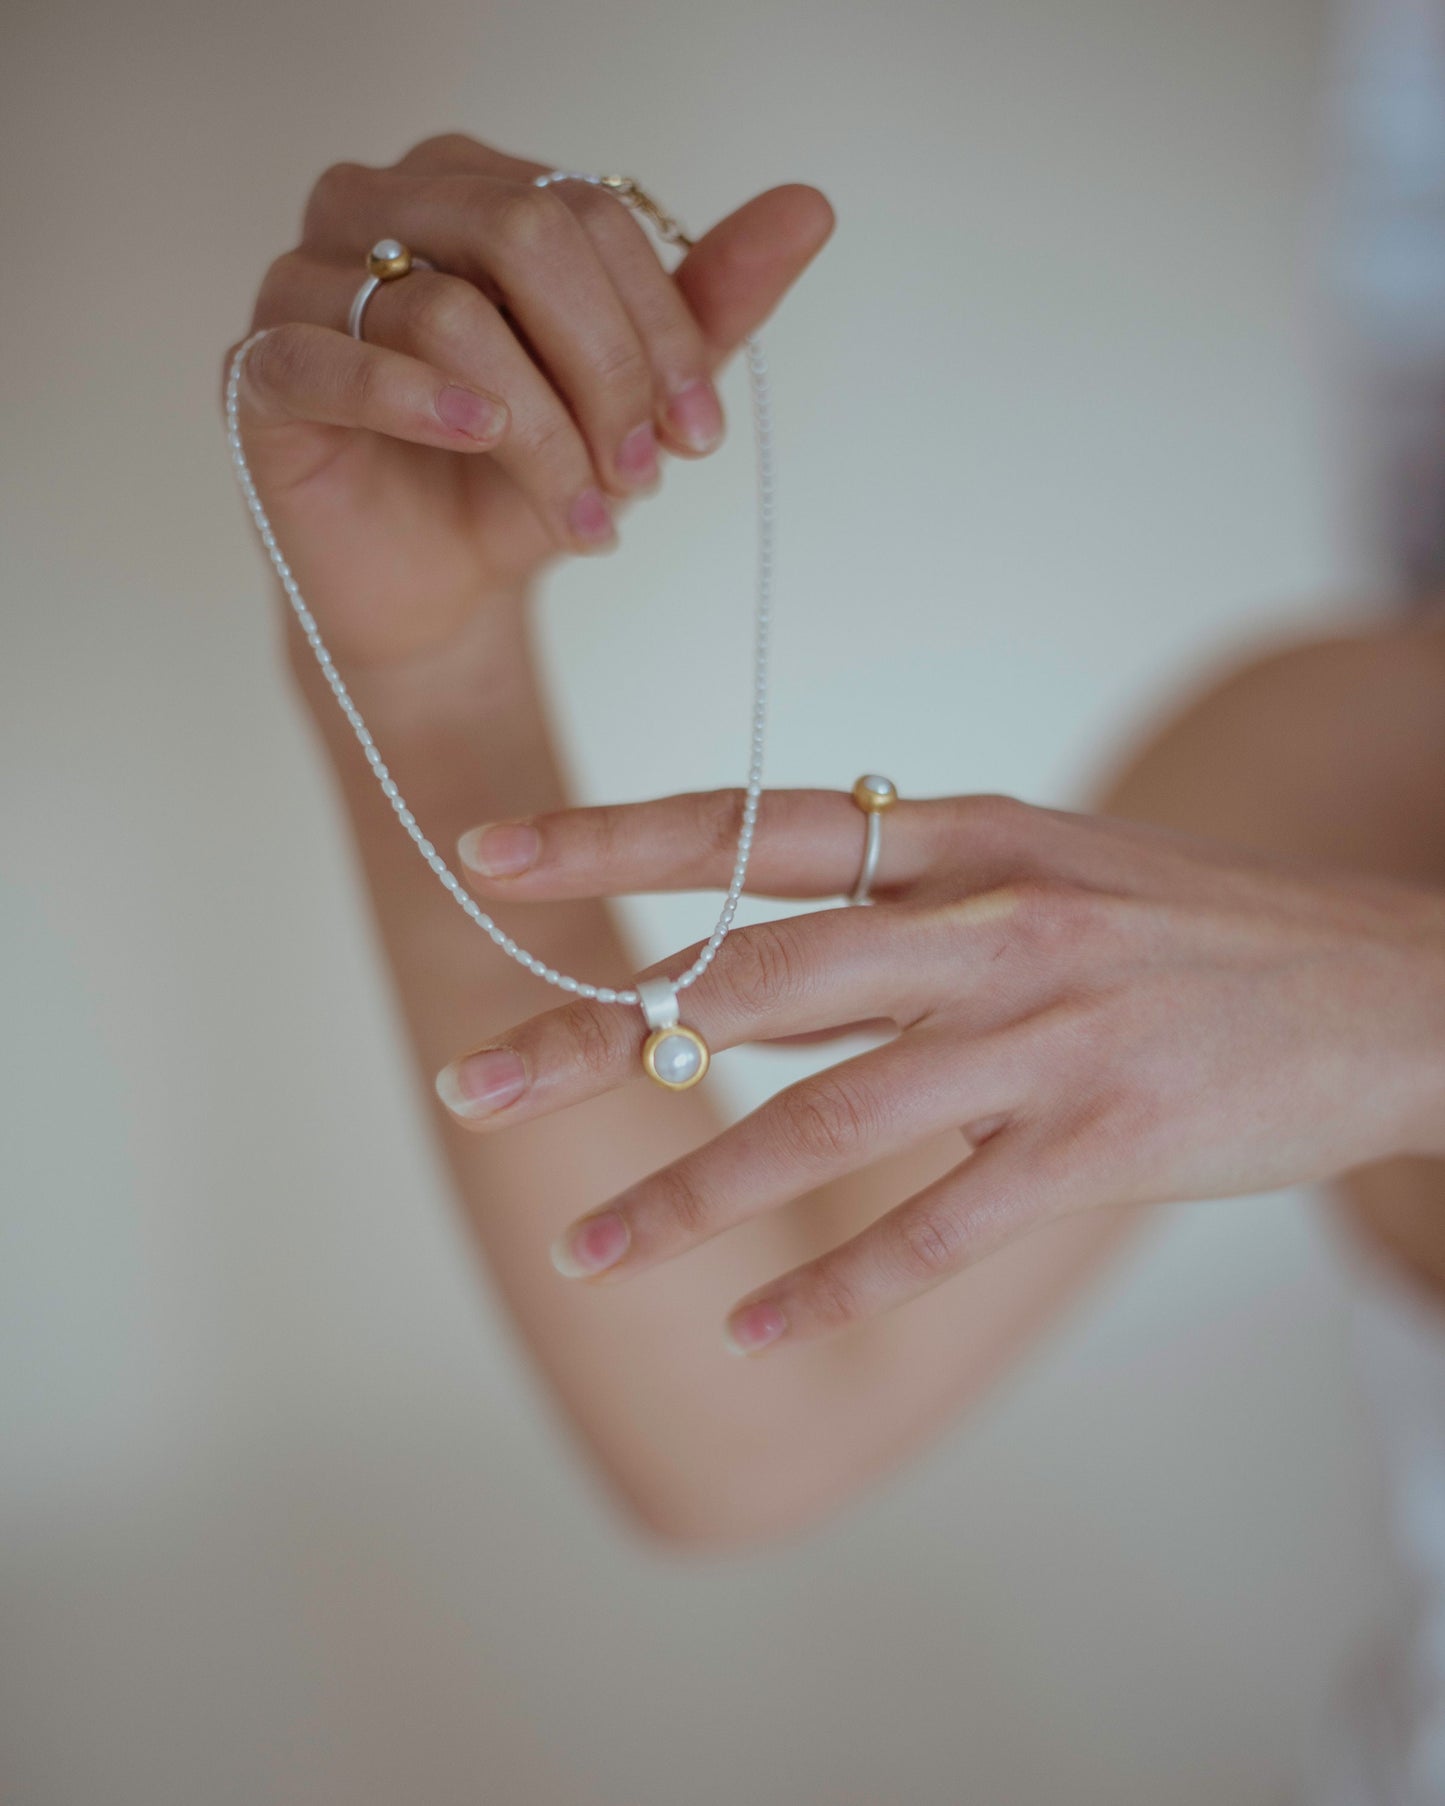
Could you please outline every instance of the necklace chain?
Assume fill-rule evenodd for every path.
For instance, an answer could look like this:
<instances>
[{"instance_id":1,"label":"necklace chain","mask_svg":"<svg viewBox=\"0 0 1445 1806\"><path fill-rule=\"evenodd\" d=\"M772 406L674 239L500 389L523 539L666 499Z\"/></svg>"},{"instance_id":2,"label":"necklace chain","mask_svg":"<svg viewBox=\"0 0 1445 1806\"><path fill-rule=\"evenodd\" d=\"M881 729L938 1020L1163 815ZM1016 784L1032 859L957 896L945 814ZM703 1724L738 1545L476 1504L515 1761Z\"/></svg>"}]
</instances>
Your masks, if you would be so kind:
<instances>
[{"instance_id":1,"label":"necklace chain","mask_svg":"<svg viewBox=\"0 0 1445 1806\"><path fill-rule=\"evenodd\" d=\"M395 816L431 870L461 909L507 956L545 982L565 992L608 1004L638 1005L639 991L598 986L560 972L521 946L481 908L424 833L397 786L325 642L279 544L250 472L239 429L239 388L246 356L269 329L260 329L241 344L232 357L225 394L227 437L235 475L262 543L298 623ZM713 931L694 962L672 983L676 992L690 987L707 971L731 928L745 883L761 796L771 637L775 479L771 398L766 361L760 341L754 335L743 342L752 404L757 464L757 542L755 632L749 767L732 877Z\"/></svg>"}]
</instances>

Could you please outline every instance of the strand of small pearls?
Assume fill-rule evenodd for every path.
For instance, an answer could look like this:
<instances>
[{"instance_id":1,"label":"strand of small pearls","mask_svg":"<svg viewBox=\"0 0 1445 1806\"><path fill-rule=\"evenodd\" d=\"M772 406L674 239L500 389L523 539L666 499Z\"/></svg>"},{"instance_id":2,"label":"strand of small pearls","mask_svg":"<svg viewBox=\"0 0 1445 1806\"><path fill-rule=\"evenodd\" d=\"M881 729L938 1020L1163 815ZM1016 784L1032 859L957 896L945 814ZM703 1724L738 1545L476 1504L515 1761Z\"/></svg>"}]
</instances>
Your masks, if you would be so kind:
<instances>
[{"instance_id":1,"label":"strand of small pearls","mask_svg":"<svg viewBox=\"0 0 1445 1806\"><path fill-rule=\"evenodd\" d=\"M600 987L556 970L517 943L479 906L424 833L395 782L319 631L279 545L251 474L239 429L239 389L246 356L269 329L260 329L238 347L230 364L225 399L227 437L235 475L266 553L327 684L350 725L389 805L422 857L461 909L507 956L546 983L568 993L607 1004L639 1005L638 990ZM749 768L732 877L714 929L692 966L672 982L676 992L692 986L707 971L731 928L744 887L761 795L771 634L775 481L771 400L766 361L760 341L754 336L743 341L753 412L757 467L757 544L754 673Z\"/></svg>"}]
</instances>

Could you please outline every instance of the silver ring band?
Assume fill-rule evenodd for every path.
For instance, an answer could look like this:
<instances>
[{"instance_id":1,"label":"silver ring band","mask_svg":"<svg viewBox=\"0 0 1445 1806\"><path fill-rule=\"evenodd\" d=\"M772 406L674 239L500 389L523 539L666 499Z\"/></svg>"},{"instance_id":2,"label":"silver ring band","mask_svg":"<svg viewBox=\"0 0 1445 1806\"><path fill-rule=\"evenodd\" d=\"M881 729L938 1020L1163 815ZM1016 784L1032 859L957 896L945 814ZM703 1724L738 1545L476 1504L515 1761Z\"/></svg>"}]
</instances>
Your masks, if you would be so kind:
<instances>
[{"instance_id":1,"label":"silver ring band","mask_svg":"<svg viewBox=\"0 0 1445 1806\"><path fill-rule=\"evenodd\" d=\"M897 787L891 780L876 774L864 774L853 786L852 799L866 818L866 832L862 861L858 877L848 901L852 906L871 904L871 890L881 855L882 833L882 816L898 799Z\"/></svg>"}]
</instances>

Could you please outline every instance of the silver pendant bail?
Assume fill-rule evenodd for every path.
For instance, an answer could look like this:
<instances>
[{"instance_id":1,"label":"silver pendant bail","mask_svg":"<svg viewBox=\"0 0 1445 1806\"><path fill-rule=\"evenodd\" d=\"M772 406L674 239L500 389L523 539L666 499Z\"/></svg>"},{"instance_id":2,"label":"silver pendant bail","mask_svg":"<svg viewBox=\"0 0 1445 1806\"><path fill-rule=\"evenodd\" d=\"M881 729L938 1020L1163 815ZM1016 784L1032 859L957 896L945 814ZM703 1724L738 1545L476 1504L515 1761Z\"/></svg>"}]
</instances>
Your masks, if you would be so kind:
<instances>
[{"instance_id":1,"label":"silver pendant bail","mask_svg":"<svg viewBox=\"0 0 1445 1806\"><path fill-rule=\"evenodd\" d=\"M654 1030L674 1027L678 1022L680 1013L675 985L666 975L637 980L636 987L639 1002L649 1029Z\"/></svg>"}]
</instances>

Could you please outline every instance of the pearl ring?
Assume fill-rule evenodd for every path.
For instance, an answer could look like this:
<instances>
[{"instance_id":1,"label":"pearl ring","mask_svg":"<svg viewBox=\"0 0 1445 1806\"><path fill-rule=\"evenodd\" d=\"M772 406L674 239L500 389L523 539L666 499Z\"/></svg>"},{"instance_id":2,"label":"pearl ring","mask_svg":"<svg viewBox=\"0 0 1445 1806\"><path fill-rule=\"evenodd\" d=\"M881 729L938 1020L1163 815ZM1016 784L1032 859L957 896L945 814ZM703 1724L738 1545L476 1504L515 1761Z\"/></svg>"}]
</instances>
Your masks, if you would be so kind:
<instances>
[{"instance_id":1,"label":"pearl ring","mask_svg":"<svg viewBox=\"0 0 1445 1806\"><path fill-rule=\"evenodd\" d=\"M880 858L882 815L898 801L897 786L889 779L876 774L866 774L858 778L852 790L852 800L865 815L867 823L864 851L859 875L849 899L850 904L861 905L871 903L870 891Z\"/></svg>"},{"instance_id":2,"label":"pearl ring","mask_svg":"<svg viewBox=\"0 0 1445 1806\"><path fill-rule=\"evenodd\" d=\"M385 283L400 279L418 268L431 270L435 267L427 260L414 254L396 238L382 238L372 246L367 256L367 275L352 301L348 318L348 330L355 339L363 338L363 322L367 307L376 290Z\"/></svg>"}]
</instances>

